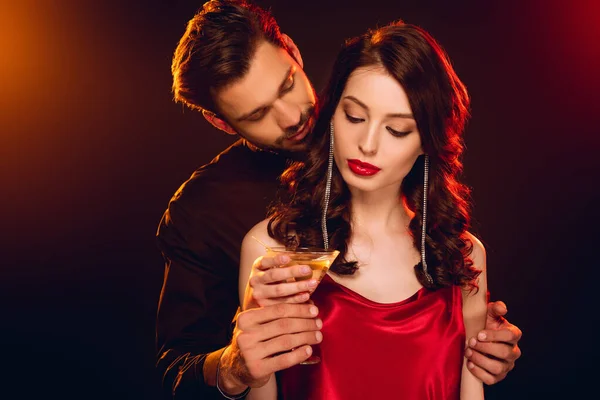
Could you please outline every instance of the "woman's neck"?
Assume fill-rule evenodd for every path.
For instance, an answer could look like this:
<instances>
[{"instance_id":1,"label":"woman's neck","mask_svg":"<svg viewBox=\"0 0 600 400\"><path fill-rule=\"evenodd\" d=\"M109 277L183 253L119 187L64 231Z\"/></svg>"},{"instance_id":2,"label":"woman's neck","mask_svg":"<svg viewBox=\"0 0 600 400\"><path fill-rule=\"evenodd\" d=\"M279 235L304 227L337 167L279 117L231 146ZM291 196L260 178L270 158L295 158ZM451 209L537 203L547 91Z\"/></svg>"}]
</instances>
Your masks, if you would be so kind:
<instances>
[{"instance_id":1,"label":"woman's neck","mask_svg":"<svg viewBox=\"0 0 600 400\"><path fill-rule=\"evenodd\" d=\"M377 234L399 232L406 232L410 221L414 214L407 208L398 192L398 187L392 186L389 188L384 188L376 192L351 191L352 197L351 204L353 232L362 232L368 234L372 233Z\"/></svg>"}]
</instances>

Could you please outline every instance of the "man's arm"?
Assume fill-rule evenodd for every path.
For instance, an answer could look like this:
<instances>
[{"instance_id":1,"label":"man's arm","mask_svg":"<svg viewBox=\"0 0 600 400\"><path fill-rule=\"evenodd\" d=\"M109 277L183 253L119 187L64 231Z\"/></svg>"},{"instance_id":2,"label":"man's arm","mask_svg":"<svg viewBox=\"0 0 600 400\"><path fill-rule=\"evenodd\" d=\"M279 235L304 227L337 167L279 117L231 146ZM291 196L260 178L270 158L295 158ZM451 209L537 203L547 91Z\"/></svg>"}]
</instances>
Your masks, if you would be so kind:
<instances>
[{"instance_id":1,"label":"man's arm","mask_svg":"<svg viewBox=\"0 0 600 400\"><path fill-rule=\"evenodd\" d=\"M229 343L231 332L231 322L238 306L237 291L237 271L232 271L225 258L217 248L219 244L211 243L213 236L206 221L202 221L201 214L190 215L178 201L172 201L162 218L157 234L158 245L165 260L165 274L158 307L157 322L158 369L166 396L175 400L222 398L215 386L216 364L222 348Z\"/></svg>"}]
</instances>

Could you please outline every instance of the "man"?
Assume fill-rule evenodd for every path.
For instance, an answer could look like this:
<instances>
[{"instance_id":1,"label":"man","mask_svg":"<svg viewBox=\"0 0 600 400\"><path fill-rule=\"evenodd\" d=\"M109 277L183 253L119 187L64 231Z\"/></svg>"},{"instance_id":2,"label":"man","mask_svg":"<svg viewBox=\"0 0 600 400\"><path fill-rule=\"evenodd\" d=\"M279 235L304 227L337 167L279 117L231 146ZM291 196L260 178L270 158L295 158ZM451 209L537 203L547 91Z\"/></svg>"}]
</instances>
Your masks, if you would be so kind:
<instances>
[{"instance_id":1,"label":"man","mask_svg":"<svg viewBox=\"0 0 600 400\"><path fill-rule=\"evenodd\" d=\"M162 375L164 389L175 399L237 398L244 395L248 388L263 386L273 373L301 362L309 355L298 351L288 352L284 338L293 336L306 345L317 344L315 332L320 330L315 308L309 304L268 305L245 310L231 324L239 304L237 292L240 248L244 236L252 226L264 218L277 189L278 177L284 169L288 159L301 155L314 122L316 99L313 89L302 69L303 63L299 51L290 38L280 32L275 20L263 10L240 1L212 0L191 20L175 52L172 68L175 99L201 112L212 125L229 134L238 134L243 138L193 174L173 196L157 230L158 243L167 264L157 318L158 368ZM517 345L521 332L504 319L505 307L502 303L491 303L484 338L474 339L466 353L472 363L472 372L485 383L492 384L503 379L521 353ZM289 267L272 270L288 276L300 276L301 270ZM263 259L261 269L284 263L284 259Z\"/></svg>"}]
</instances>

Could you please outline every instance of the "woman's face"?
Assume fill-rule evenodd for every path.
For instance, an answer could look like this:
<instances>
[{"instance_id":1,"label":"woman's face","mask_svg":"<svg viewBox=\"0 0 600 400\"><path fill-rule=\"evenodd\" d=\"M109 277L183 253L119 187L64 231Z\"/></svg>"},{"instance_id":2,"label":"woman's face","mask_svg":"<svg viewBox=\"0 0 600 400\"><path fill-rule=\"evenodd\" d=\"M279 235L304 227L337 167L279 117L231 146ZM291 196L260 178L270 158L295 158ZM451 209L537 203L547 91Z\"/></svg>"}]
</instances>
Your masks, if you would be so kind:
<instances>
[{"instance_id":1,"label":"woman's face","mask_svg":"<svg viewBox=\"0 0 600 400\"><path fill-rule=\"evenodd\" d=\"M409 173L417 158L422 152L420 137L406 93L398 82L379 67L364 67L354 71L349 78L333 117L334 133L334 155L336 164L349 188L360 191L371 192L387 189L399 188L405 176Z\"/></svg>"}]
</instances>

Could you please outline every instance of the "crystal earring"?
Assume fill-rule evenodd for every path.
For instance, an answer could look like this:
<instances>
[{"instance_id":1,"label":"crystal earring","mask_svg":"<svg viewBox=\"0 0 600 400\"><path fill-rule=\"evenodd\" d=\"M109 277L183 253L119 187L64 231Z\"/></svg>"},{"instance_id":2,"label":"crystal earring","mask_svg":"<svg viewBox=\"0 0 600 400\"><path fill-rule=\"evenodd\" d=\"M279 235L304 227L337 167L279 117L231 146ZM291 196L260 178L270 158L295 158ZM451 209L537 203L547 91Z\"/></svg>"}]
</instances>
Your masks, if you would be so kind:
<instances>
[{"instance_id":1,"label":"crystal earring","mask_svg":"<svg viewBox=\"0 0 600 400\"><path fill-rule=\"evenodd\" d=\"M327 228L327 214L329 203L331 190L332 178L332 173L334 157L333 155L334 143L334 133L333 122L330 122L330 140L329 149L328 166L326 180L326 184L322 216L321 225L324 245L324 249L328 251L329 245L329 238Z\"/></svg>"},{"instance_id":2,"label":"crystal earring","mask_svg":"<svg viewBox=\"0 0 600 400\"><path fill-rule=\"evenodd\" d=\"M427 216L428 192L429 168L429 159L428 155L425 155L424 166L424 174L423 197L423 209L422 222L421 245L421 261L424 274L426 279L429 284L433 286L434 281L430 274L429 275L426 259L426 238Z\"/></svg>"}]
</instances>

